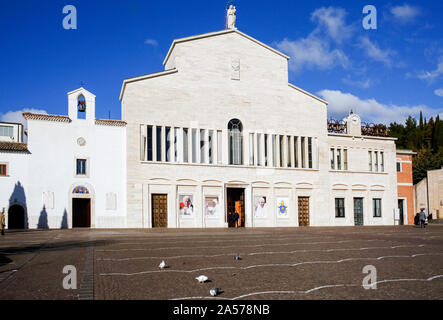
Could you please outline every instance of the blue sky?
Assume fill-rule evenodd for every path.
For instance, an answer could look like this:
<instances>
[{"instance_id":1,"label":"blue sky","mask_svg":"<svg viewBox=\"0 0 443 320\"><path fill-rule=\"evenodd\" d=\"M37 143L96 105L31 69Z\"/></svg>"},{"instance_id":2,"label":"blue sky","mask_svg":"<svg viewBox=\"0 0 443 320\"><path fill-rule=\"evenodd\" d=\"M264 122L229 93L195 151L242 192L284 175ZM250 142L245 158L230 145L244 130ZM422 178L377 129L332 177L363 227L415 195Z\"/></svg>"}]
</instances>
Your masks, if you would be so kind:
<instances>
[{"instance_id":1,"label":"blue sky","mask_svg":"<svg viewBox=\"0 0 443 320\"><path fill-rule=\"evenodd\" d=\"M409 114L416 116L421 109L427 117L443 114L443 1L310 1L276 0L269 2L249 0L237 0L237 26L239 30L291 56L290 65L290 82L329 101L328 114L336 119L345 116L350 108L359 113L364 121L375 122L403 121ZM0 0L0 31L1 39L0 62L0 121L19 121L18 114L28 109L55 114L67 114L67 93L82 85L97 96L96 117L101 118L120 118L120 104L119 97L122 81L126 78L164 70L162 62L174 38L185 37L224 29L226 0L164 1L133 0L117 1ZM377 30L365 30L362 25L364 5L373 4L377 10ZM74 5L77 10L77 30L65 30L61 24L65 16L62 12L64 5Z\"/></svg>"}]
</instances>

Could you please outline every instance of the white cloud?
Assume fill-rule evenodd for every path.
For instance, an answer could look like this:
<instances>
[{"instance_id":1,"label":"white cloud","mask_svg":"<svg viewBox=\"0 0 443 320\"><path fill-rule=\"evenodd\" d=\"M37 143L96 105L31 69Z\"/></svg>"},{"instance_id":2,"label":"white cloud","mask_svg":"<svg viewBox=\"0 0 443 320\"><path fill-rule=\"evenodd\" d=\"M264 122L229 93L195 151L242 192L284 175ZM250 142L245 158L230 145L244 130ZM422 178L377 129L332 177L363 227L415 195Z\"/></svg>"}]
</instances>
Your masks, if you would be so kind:
<instances>
[{"instance_id":1,"label":"white cloud","mask_svg":"<svg viewBox=\"0 0 443 320\"><path fill-rule=\"evenodd\" d=\"M275 44L277 48L292 57L290 61L290 69L293 71L299 71L305 67L309 68L328 69L338 66L346 68L349 64L349 60L346 54L341 49L332 47L333 41L339 44L351 37L353 32L353 28L345 23L346 12L343 8L327 7L329 8L322 7L314 11L311 15L311 20L317 25L307 37L294 40L285 39Z\"/></svg>"},{"instance_id":2,"label":"white cloud","mask_svg":"<svg viewBox=\"0 0 443 320\"><path fill-rule=\"evenodd\" d=\"M424 80L431 82L443 75L443 57L440 57L440 61L437 67L434 71L424 71L420 72L417 76L419 79Z\"/></svg>"},{"instance_id":3,"label":"white cloud","mask_svg":"<svg viewBox=\"0 0 443 320\"><path fill-rule=\"evenodd\" d=\"M360 37L358 46L363 49L366 55L376 61L383 62L385 65L390 66L392 65L392 58L395 54L395 52L389 49L383 50L375 43L371 42L368 37Z\"/></svg>"},{"instance_id":4,"label":"white cloud","mask_svg":"<svg viewBox=\"0 0 443 320\"><path fill-rule=\"evenodd\" d=\"M403 4L404 5L392 7L391 12L396 20L402 23L407 23L414 22L417 17L421 14L421 11L419 7L415 7L407 4Z\"/></svg>"},{"instance_id":5,"label":"white cloud","mask_svg":"<svg viewBox=\"0 0 443 320\"><path fill-rule=\"evenodd\" d=\"M437 89L434 91L435 95L442 97L443 97L443 88L439 88L441 89Z\"/></svg>"},{"instance_id":6,"label":"white cloud","mask_svg":"<svg viewBox=\"0 0 443 320\"><path fill-rule=\"evenodd\" d=\"M349 39L352 35L353 29L350 25L346 25L345 18L347 14L345 9L333 7L329 7L327 8L323 7L315 10L311 15L311 21L316 22L318 25L314 32L316 34L324 32L326 34L336 42L341 43L345 40Z\"/></svg>"},{"instance_id":7,"label":"white cloud","mask_svg":"<svg viewBox=\"0 0 443 320\"><path fill-rule=\"evenodd\" d=\"M158 41L154 39L145 39L144 42L145 44L150 45L156 47L158 46Z\"/></svg>"},{"instance_id":8,"label":"white cloud","mask_svg":"<svg viewBox=\"0 0 443 320\"><path fill-rule=\"evenodd\" d=\"M353 80L348 77L342 79L342 82L348 85L357 87L365 89L369 88L373 85L373 81L369 79L363 80Z\"/></svg>"},{"instance_id":9,"label":"white cloud","mask_svg":"<svg viewBox=\"0 0 443 320\"><path fill-rule=\"evenodd\" d=\"M277 48L292 57L290 61L290 69L297 72L305 67L311 68L316 67L320 69L329 69L339 65L345 68L348 64L348 58L344 53L344 52L338 49L331 49L329 43L312 35L307 38L303 38L293 41L286 39L276 44Z\"/></svg>"},{"instance_id":10,"label":"white cloud","mask_svg":"<svg viewBox=\"0 0 443 320\"><path fill-rule=\"evenodd\" d=\"M46 110L29 108L24 108L24 109L16 111L8 111L7 113L1 114L0 115L0 121L3 122L21 123L23 126L24 130L28 129L27 128L27 121L23 118L22 113L28 112L32 113L43 114L47 114Z\"/></svg>"},{"instance_id":11,"label":"white cloud","mask_svg":"<svg viewBox=\"0 0 443 320\"><path fill-rule=\"evenodd\" d=\"M425 105L407 106L402 106L391 104L384 104L379 102L374 99L367 99L365 100L349 93L344 93L339 90L329 90L325 89L318 92L318 95L329 102L328 109L328 117L333 117L337 119L341 119L348 115L348 114L351 109L360 116L363 122L374 123L383 123L388 125L392 122L403 123L407 119L409 115L418 117L421 110L426 118L435 117L438 111L432 109Z\"/></svg>"}]
</instances>

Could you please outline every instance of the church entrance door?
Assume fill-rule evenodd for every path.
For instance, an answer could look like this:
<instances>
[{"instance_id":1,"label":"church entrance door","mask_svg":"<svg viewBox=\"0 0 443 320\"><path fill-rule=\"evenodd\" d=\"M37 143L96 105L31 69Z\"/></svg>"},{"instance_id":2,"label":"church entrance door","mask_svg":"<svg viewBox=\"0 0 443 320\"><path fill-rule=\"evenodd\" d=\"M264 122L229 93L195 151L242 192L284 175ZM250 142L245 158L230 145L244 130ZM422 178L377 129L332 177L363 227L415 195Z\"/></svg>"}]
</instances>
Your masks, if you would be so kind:
<instances>
[{"instance_id":1,"label":"church entrance door","mask_svg":"<svg viewBox=\"0 0 443 320\"><path fill-rule=\"evenodd\" d=\"M227 220L229 228L235 228L234 215L236 211L239 214L238 227L245 227L245 204L244 206L245 198L245 188L227 188Z\"/></svg>"},{"instance_id":2,"label":"church entrance door","mask_svg":"<svg viewBox=\"0 0 443 320\"><path fill-rule=\"evenodd\" d=\"M152 197L152 227L155 228L167 228L168 226L167 215L168 217L167 204L167 194L153 194Z\"/></svg>"},{"instance_id":3,"label":"church entrance door","mask_svg":"<svg viewBox=\"0 0 443 320\"><path fill-rule=\"evenodd\" d=\"M91 199L87 198L73 198L72 201L72 228L91 228Z\"/></svg>"}]
</instances>

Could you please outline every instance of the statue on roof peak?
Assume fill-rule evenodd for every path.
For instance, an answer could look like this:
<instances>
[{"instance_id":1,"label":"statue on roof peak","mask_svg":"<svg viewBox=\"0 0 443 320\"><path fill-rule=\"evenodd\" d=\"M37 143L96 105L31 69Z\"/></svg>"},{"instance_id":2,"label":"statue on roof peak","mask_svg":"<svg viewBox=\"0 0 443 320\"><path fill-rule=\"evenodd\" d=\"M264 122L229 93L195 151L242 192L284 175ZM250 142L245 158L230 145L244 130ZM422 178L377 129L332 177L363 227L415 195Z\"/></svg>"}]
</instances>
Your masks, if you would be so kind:
<instances>
[{"instance_id":1,"label":"statue on roof peak","mask_svg":"<svg viewBox=\"0 0 443 320\"><path fill-rule=\"evenodd\" d=\"M235 29L236 15L236 8L234 5L230 5L227 11L227 29Z\"/></svg>"}]
</instances>

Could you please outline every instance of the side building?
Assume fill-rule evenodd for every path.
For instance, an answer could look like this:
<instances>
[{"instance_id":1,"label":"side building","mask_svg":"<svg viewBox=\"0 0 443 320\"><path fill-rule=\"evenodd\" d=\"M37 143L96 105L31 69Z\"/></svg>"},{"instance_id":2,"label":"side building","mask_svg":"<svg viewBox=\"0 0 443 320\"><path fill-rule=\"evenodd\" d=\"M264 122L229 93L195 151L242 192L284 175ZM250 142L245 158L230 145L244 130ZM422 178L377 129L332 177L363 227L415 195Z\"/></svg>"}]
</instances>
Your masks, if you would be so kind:
<instances>
[{"instance_id":1,"label":"side building","mask_svg":"<svg viewBox=\"0 0 443 320\"><path fill-rule=\"evenodd\" d=\"M7 209L7 228L28 228L33 229L86 227L87 228L126 228L126 194L124 186L126 162L125 153L125 121L95 119L95 96L83 88L68 93L68 116L25 113L22 115L27 121L28 144L20 144L8 142L9 146L1 147L6 142L0 142L0 163L6 162L8 166L8 177L4 178L0 177L0 184L4 184L0 206ZM19 221L13 225L10 221ZM17 206L22 210L16 211Z\"/></svg>"}]
</instances>

